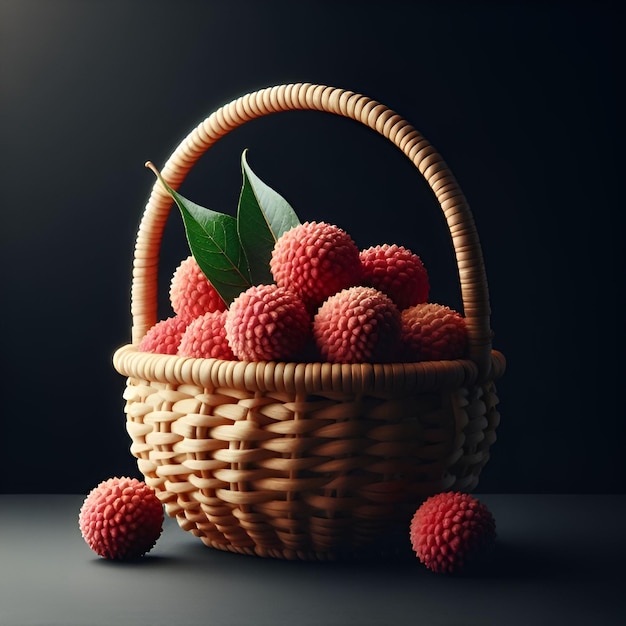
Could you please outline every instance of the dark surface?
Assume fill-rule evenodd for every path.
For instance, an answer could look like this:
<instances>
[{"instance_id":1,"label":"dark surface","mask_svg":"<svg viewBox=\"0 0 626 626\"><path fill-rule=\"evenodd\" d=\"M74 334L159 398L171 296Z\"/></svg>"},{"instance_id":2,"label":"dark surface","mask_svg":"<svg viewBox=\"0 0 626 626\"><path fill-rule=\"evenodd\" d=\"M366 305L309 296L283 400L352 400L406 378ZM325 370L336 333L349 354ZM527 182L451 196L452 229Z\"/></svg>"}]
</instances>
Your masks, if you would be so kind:
<instances>
[{"instance_id":1,"label":"dark surface","mask_svg":"<svg viewBox=\"0 0 626 626\"><path fill-rule=\"evenodd\" d=\"M624 490L624 361L623 114L617 95L623 81L623 2L446 0L417 1L269 0L0 0L0 270L3 372L2 383L0 493L84 493L107 477L137 472L124 428L123 379L111 366L112 352L130 339L129 292L133 243L138 222L155 177L143 167L148 158L160 168L181 139L216 108L250 91L283 82L315 82L360 92L393 108L419 129L449 164L472 207L482 243L490 289L495 347L507 356L507 372L498 384L502 419L492 457L478 487L485 492L616 492ZM458 306L457 273L441 213L413 167L391 144L362 127L321 113L295 112L252 122L221 141L205 155L183 188L188 197L219 211L234 212L241 181L239 158L245 147L254 170L293 204L302 219L327 219L345 228L363 246L386 242L406 245L421 255L430 272L434 301ZM188 253L176 213L166 232L162 270L162 300L174 266Z\"/></svg>"},{"instance_id":2,"label":"dark surface","mask_svg":"<svg viewBox=\"0 0 626 626\"><path fill-rule=\"evenodd\" d=\"M402 549L393 557L337 563L294 562L245 556L210 549L167 517L164 531L153 550L140 561L129 563L107 561L92 553L80 535L76 519L84 496L0 495L0 625L5 626L148 626L236 625L273 626L425 625L430 626L602 625L623 625L626 612L624 563L626 548L623 527L626 505L625 496L519 495L484 495L480 498L489 508L497 521L498 539L492 555L460 576L445 576L432 573L418 562L401 536L396 543Z\"/></svg>"}]
</instances>

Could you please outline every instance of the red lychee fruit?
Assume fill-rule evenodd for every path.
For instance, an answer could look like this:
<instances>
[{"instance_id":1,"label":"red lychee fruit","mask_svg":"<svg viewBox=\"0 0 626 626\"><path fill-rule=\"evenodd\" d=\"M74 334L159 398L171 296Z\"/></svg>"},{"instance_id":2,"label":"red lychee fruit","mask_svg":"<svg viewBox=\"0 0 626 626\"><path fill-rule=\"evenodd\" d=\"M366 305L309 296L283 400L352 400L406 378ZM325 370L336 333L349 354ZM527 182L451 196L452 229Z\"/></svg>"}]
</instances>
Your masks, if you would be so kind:
<instances>
[{"instance_id":1,"label":"red lychee fruit","mask_svg":"<svg viewBox=\"0 0 626 626\"><path fill-rule=\"evenodd\" d=\"M203 273L193 256L189 256L179 265L172 276L169 295L172 308L175 314L190 321L207 312L216 311L222 311L226 309L226 305L214 287Z\"/></svg>"},{"instance_id":2,"label":"red lychee fruit","mask_svg":"<svg viewBox=\"0 0 626 626\"><path fill-rule=\"evenodd\" d=\"M226 337L236 359L251 361L290 360L302 350L310 337L311 329L310 317L304 304L299 297L287 289L274 284L252 286L235 298L228 309L225 322Z\"/></svg>"},{"instance_id":3,"label":"red lychee fruit","mask_svg":"<svg viewBox=\"0 0 626 626\"><path fill-rule=\"evenodd\" d=\"M140 557L150 551L161 534L164 517L163 507L152 489L139 479L124 477L115 477L102 482L90 492L84 501L79 513L79 525L83 538L92 550L102 557L109 559L127 560Z\"/></svg>"},{"instance_id":4,"label":"red lychee fruit","mask_svg":"<svg viewBox=\"0 0 626 626\"><path fill-rule=\"evenodd\" d=\"M322 222L305 222L289 230L279 237L273 250L270 262L270 269L276 284L290 290L300 297L309 311L313 313L327 297L345 288L360 284L362 269L358 248L350 236L338 226Z\"/></svg>"},{"instance_id":5,"label":"red lychee fruit","mask_svg":"<svg viewBox=\"0 0 626 626\"><path fill-rule=\"evenodd\" d=\"M178 316L174 316L160 321L150 328L146 334L139 343L138 350L142 352L147 352L161 354L176 354L182 337L188 325L188 320Z\"/></svg>"},{"instance_id":6,"label":"red lychee fruit","mask_svg":"<svg viewBox=\"0 0 626 626\"><path fill-rule=\"evenodd\" d=\"M225 323L227 311L213 311L204 314L192 321L187 327L181 339L177 355L198 358L212 358L228 360L234 360L235 358L226 337Z\"/></svg>"},{"instance_id":7,"label":"red lychee fruit","mask_svg":"<svg viewBox=\"0 0 626 626\"><path fill-rule=\"evenodd\" d=\"M446 306L434 303L422 303L408 308L401 312L402 325L401 342L402 358L407 361L445 360L463 358L467 350L467 331L465 319L460 313Z\"/></svg>"},{"instance_id":8,"label":"red lychee fruit","mask_svg":"<svg viewBox=\"0 0 626 626\"><path fill-rule=\"evenodd\" d=\"M372 287L355 286L343 290L331 296L322 304L313 320L313 336L318 349L325 360L335 363L387 362L396 353L401 327L401 318L399 310L388 296Z\"/></svg>"},{"instance_id":9,"label":"red lychee fruit","mask_svg":"<svg viewBox=\"0 0 626 626\"><path fill-rule=\"evenodd\" d=\"M371 286L387 294L396 304L400 310L402 310L419 303L427 302L430 288L428 274L421 258L403 246L384 244L361 250L360 257L363 269L363 275L362 284Z\"/></svg>"},{"instance_id":10,"label":"red lychee fruit","mask_svg":"<svg viewBox=\"0 0 626 626\"><path fill-rule=\"evenodd\" d=\"M471 495L458 492L445 492L430 497L423 502L415 513L410 523L410 540L413 549L420 561L429 569L438 573L455 573L460 571L482 551L492 546L496 537L496 530L494 518L486 506Z\"/></svg>"}]
</instances>

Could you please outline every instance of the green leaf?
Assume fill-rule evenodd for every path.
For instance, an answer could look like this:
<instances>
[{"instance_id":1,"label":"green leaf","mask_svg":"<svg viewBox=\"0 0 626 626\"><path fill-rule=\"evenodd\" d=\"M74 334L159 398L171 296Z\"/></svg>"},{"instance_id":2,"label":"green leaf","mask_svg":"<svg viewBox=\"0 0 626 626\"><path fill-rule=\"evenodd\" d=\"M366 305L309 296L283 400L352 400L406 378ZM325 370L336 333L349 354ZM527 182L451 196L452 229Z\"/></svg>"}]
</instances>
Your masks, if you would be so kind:
<instances>
[{"instance_id":1,"label":"green leaf","mask_svg":"<svg viewBox=\"0 0 626 626\"><path fill-rule=\"evenodd\" d=\"M205 208L185 198L168 185L153 165L149 163L147 165L155 174L176 203L182 216L190 249L200 268L224 301L228 305L242 292L252 285L246 256L238 236L237 221L234 217Z\"/></svg>"},{"instance_id":2,"label":"green leaf","mask_svg":"<svg viewBox=\"0 0 626 626\"><path fill-rule=\"evenodd\" d=\"M273 282L270 270L270 261L273 248L278 238L286 231L300 223L296 214L293 209L285 199L261 180L252 170L246 161L246 150L242 155L242 161L243 183L238 205L237 220L239 237L247 258L252 282L256 284L265 284Z\"/></svg>"}]
</instances>

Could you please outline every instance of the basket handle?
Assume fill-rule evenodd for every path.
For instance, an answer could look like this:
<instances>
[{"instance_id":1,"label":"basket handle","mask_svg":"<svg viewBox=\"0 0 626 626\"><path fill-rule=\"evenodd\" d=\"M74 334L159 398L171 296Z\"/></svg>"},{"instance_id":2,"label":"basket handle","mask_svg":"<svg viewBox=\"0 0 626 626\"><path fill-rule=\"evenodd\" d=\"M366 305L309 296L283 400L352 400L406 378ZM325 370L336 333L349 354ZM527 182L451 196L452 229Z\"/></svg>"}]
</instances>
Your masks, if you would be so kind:
<instances>
[{"instance_id":1,"label":"basket handle","mask_svg":"<svg viewBox=\"0 0 626 626\"><path fill-rule=\"evenodd\" d=\"M163 177L173 189L177 189L193 166L207 149L231 131L249 121L273 113L291 110L314 110L336 114L361 122L390 140L408 157L424 177L438 200L450 230L459 273L463 310L468 329L469 357L477 364L480 378L486 377L492 367L491 348L490 309L487 281L480 244L471 210L457 182L442 158L424 137L397 113L363 95L332 87L307 83L297 83L274 86L249 93L219 108L189 133L168 159L161 171ZM136 345L157 320L157 281L160 246L166 222L173 200L157 180L154 185L139 226L135 245L131 293L132 341Z\"/></svg>"}]
</instances>

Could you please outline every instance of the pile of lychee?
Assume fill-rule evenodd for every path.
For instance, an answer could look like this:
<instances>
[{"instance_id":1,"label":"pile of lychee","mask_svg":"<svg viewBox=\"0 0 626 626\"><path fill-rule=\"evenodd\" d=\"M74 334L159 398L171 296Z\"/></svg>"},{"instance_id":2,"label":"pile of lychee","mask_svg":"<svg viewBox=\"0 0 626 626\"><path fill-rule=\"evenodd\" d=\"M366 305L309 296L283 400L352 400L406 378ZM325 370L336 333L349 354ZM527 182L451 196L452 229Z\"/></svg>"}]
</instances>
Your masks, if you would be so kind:
<instances>
[{"instance_id":1,"label":"pile of lychee","mask_svg":"<svg viewBox=\"0 0 626 626\"><path fill-rule=\"evenodd\" d=\"M227 304L202 272L193 256L186 258L176 269L171 280L169 296L174 315L155 324L147 333L138 347L141 351L190 357L248 361L324 361L334 363L375 363L444 360L464 358L467 347L467 332L464 316L449 307L428 301L430 289L428 273L420 257L404 246L386 244L360 249L346 231L333 224L312 221L302 223L283 233L276 242L269 261L273 283L252 285Z\"/></svg>"}]
</instances>

